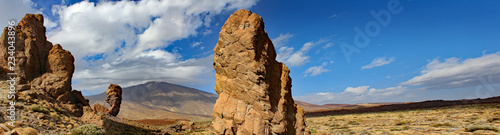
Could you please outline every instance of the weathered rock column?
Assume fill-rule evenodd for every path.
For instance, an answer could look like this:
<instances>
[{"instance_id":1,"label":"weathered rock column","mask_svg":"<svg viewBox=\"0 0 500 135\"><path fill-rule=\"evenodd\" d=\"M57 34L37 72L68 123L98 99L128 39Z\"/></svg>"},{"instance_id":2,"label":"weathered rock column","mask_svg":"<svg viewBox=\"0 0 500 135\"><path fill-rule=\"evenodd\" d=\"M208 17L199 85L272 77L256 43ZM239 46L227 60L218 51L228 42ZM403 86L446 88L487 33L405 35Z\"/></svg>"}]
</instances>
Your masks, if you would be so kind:
<instances>
[{"instance_id":1,"label":"weathered rock column","mask_svg":"<svg viewBox=\"0 0 500 135\"><path fill-rule=\"evenodd\" d=\"M305 117L303 109L296 105L293 100L291 94L291 79L289 75L290 70L282 63L275 61L276 53L273 45L264 28L264 22L260 16L247 10L240 9L231 15L225 23L219 35L219 40L214 50L215 51L213 64L216 71L216 79L215 90L219 96L214 107L212 127L217 134L308 134L305 130Z\"/></svg>"},{"instance_id":2,"label":"weathered rock column","mask_svg":"<svg viewBox=\"0 0 500 135\"><path fill-rule=\"evenodd\" d=\"M111 107L108 111L108 113L114 116L117 116L119 112L122 98L122 88L118 85L114 84L110 84L106 93L106 101Z\"/></svg>"},{"instance_id":3,"label":"weathered rock column","mask_svg":"<svg viewBox=\"0 0 500 135\"><path fill-rule=\"evenodd\" d=\"M74 59L73 55L68 51L63 49L59 44L54 45L46 39L43 16L40 14L26 14L14 29L15 33L15 51L15 71L17 74L16 80L18 84L16 88L22 95L47 101L51 104L48 108L55 109L59 109L68 114L76 116L83 116L83 106L89 106L88 101L84 98L81 92L76 90L72 90L71 84L72 80L72 76L75 70ZM9 59L8 47L10 46L8 38L8 28L5 28L0 38L0 71L5 72L10 68L8 63ZM5 78L5 74L1 74L0 78Z\"/></svg>"}]
</instances>

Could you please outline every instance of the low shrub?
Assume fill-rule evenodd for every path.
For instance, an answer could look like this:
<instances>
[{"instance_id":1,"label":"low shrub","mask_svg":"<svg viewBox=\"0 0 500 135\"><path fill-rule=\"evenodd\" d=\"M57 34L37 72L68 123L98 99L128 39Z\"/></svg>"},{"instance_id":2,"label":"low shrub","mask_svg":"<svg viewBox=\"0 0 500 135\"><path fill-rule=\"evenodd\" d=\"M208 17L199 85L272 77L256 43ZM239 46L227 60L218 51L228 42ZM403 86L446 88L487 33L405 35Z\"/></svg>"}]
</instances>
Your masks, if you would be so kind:
<instances>
[{"instance_id":1,"label":"low shrub","mask_svg":"<svg viewBox=\"0 0 500 135\"><path fill-rule=\"evenodd\" d=\"M432 124L431 127L452 127L452 124L451 124L447 122L446 123L442 123Z\"/></svg>"},{"instance_id":2,"label":"low shrub","mask_svg":"<svg viewBox=\"0 0 500 135\"><path fill-rule=\"evenodd\" d=\"M492 118L488 119L488 122L493 123L491 122L500 121L500 117L494 117L496 118Z\"/></svg>"},{"instance_id":3,"label":"low shrub","mask_svg":"<svg viewBox=\"0 0 500 135\"><path fill-rule=\"evenodd\" d=\"M477 130L488 130L497 132L499 131L498 127L490 125L474 125L465 129L467 130L465 131L469 132L473 132Z\"/></svg>"},{"instance_id":4,"label":"low shrub","mask_svg":"<svg viewBox=\"0 0 500 135\"><path fill-rule=\"evenodd\" d=\"M394 124L397 125L405 125L409 123L406 121L401 121Z\"/></svg>"},{"instance_id":5,"label":"low shrub","mask_svg":"<svg viewBox=\"0 0 500 135\"><path fill-rule=\"evenodd\" d=\"M39 112L46 113L46 114L50 112L48 109L43 107L39 105L34 104L30 106L30 109L34 111L35 112Z\"/></svg>"},{"instance_id":6,"label":"low shrub","mask_svg":"<svg viewBox=\"0 0 500 135\"><path fill-rule=\"evenodd\" d=\"M350 121L346 124L351 125L359 125L360 123L356 121Z\"/></svg>"},{"instance_id":7,"label":"low shrub","mask_svg":"<svg viewBox=\"0 0 500 135\"><path fill-rule=\"evenodd\" d=\"M90 124L86 124L84 125L83 125L77 128L71 129L71 134L74 135L105 135L105 134L104 130L95 125Z\"/></svg>"}]
</instances>

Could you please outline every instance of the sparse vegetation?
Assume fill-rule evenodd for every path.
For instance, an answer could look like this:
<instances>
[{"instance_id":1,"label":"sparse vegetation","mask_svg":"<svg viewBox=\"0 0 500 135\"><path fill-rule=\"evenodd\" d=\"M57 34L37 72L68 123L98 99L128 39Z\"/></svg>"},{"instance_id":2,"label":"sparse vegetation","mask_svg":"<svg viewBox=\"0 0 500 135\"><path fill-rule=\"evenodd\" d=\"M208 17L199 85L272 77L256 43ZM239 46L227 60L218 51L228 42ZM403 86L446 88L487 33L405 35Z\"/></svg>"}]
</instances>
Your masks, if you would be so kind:
<instances>
[{"instance_id":1,"label":"sparse vegetation","mask_svg":"<svg viewBox=\"0 0 500 135\"><path fill-rule=\"evenodd\" d=\"M431 127L446 127L444 126L449 127L453 127L451 126L453 125L448 122L444 123L440 123L432 124Z\"/></svg>"},{"instance_id":2,"label":"sparse vegetation","mask_svg":"<svg viewBox=\"0 0 500 135\"><path fill-rule=\"evenodd\" d=\"M357 121L350 121L346 124L351 125L359 125L359 122Z\"/></svg>"},{"instance_id":3,"label":"sparse vegetation","mask_svg":"<svg viewBox=\"0 0 500 135\"><path fill-rule=\"evenodd\" d=\"M496 118L492 118L488 119L488 122L493 123L491 122L500 121L500 117L494 117Z\"/></svg>"},{"instance_id":4,"label":"sparse vegetation","mask_svg":"<svg viewBox=\"0 0 500 135\"><path fill-rule=\"evenodd\" d=\"M58 121L56 120L60 120L60 118L59 114L55 113L50 113L50 117L55 120Z\"/></svg>"},{"instance_id":5,"label":"sparse vegetation","mask_svg":"<svg viewBox=\"0 0 500 135\"><path fill-rule=\"evenodd\" d=\"M489 125L474 125L465 129L467 130L465 131L469 132L473 132L477 130L488 130L498 132L499 130L499 128L495 126Z\"/></svg>"},{"instance_id":6,"label":"sparse vegetation","mask_svg":"<svg viewBox=\"0 0 500 135\"><path fill-rule=\"evenodd\" d=\"M394 124L397 125L405 125L409 123L406 121L401 121Z\"/></svg>"},{"instance_id":7,"label":"sparse vegetation","mask_svg":"<svg viewBox=\"0 0 500 135\"><path fill-rule=\"evenodd\" d=\"M34 104L30 106L30 109L34 111L35 112L41 112L46 114L50 112L48 109L43 107L39 105Z\"/></svg>"},{"instance_id":8,"label":"sparse vegetation","mask_svg":"<svg viewBox=\"0 0 500 135\"><path fill-rule=\"evenodd\" d=\"M357 114L350 114L315 117L307 117L306 122L307 125L310 130L317 134L469 134L476 130L489 130L486 132L496 132L500 126L499 116L495 114L498 110L497 106L494 102L493 104L471 105L452 106L448 107L426 109L422 109L402 111ZM485 124L491 125L484 127L471 125L480 125ZM482 108L483 113L476 113Z\"/></svg>"},{"instance_id":9,"label":"sparse vegetation","mask_svg":"<svg viewBox=\"0 0 500 135\"><path fill-rule=\"evenodd\" d=\"M407 126L403 127L394 127L388 130L393 131L398 131L407 130L411 128Z\"/></svg>"},{"instance_id":10,"label":"sparse vegetation","mask_svg":"<svg viewBox=\"0 0 500 135\"><path fill-rule=\"evenodd\" d=\"M74 135L105 135L104 130L100 128L95 125L90 124L86 124L84 125L83 125L77 128L71 129L71 134Z\"/></svg>"}]
</instances>

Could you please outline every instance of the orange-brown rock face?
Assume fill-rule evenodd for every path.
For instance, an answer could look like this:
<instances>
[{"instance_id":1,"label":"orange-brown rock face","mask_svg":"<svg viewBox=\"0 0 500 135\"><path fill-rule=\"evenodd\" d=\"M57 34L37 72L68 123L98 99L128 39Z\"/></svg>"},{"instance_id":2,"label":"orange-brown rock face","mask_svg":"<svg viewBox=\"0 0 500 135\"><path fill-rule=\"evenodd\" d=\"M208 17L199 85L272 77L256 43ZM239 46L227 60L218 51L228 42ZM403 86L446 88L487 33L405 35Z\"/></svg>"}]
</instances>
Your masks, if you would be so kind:
<instances>
[{"instance_id":1,"label":"orange-brown rock face","mask_svg":"<svg viewBox=\"0 0 500 135\"><path fill-rule=\"evenodd\" d=\"M41 76L48 71L48 67L47 58L48 54L52 47L52 43L48 42L45 35L45 28L43 25L43 16L39 15L27 14L18 24L15 28L15 43L16 68L15 70L18 74L18 81L22 84L32 80L37 77ZM8 70L8 58L7 47L9 46L7 38L8 38L7 30L9 29L5 28L2 35L0 39L2 45L0 47L0 55L3 57L0 60L0 66Z\"/></svg>"},{"instance_id":2,"label":"orange-brown rock face","mask_svg":"<svg viewBox=\"0 0 500 135\"><path fill-rule=\"evenodd\" d=\"M92 107L92 108L94 111L100 113L98 112L103 113L107 113L108 112L108 108L102 105L98 104L94 104Z\"/></svg>"},{"instance_id":3,"label":"orange-brown rock face","mask_svg":"<svg viewBox=\"0 0 500 135\"><path fill-rule=\"evenodd\" d=\"M264 28L264 22L260 16L247 10L240 9L231 15L225 23L219 35L219 40L215 48L214 63L214 67L216 71L216 79L215 90L219 96L214 107L212 127L217 134L309 134L305 130L305 117L303 109L296 105L291 96L291 79L289 75L290 70L282 63L275 61L276 53L273 45Z\"/></svg>"},{"instance_id":4,"label":"orange-brown rock face","mask_svg":"<svg viewBox=\"0 0 500 135\"><path fill-rule=\"evenodd\" d=\"M111 107L108 112L110 114L114 116L117 116L119 112L122 98L122 90L120 86L115 84L110 84L106 93L106 101Z\"/></svg>"},{"instance_id":5,"label":"orange-brown rock face","mask_svg":"<svg viewBox=\"0 0 500 135\"><path fill-rule=\"evenodd\" d=\"M18 83L17 91L22 91L23 94L32 97L48 101L61 110L65 110L70 114L80 116L83 114L83 106L89 106L88 102L82 95L80 91L72 90L71 83L73 73L75 69L74 62L74 58L70 52L63 49L62 46L58 44L54 45L46 39L45 32L45 28L43 25L43 16L41 15L27 14L15 27L15 59L16 67L14 71L17 75L16 79ZM9 47L8 40L8 28L5 28L0 38L0 69L5 72L9 72L8 61L9 53L7 52Z\"/></svg>"}]
</instances>

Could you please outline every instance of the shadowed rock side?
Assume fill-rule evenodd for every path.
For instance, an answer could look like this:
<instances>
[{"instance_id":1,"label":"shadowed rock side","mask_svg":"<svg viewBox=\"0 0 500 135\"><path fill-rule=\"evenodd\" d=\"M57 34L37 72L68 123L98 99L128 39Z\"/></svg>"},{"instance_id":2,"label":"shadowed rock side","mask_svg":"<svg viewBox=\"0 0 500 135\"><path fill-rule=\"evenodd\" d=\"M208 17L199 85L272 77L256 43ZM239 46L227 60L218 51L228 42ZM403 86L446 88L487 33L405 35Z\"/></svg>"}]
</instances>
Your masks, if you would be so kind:
<instances>
[{"instance_id":1,"label":"shadowed rock side","mask_svg":"<svg viewBox=\"0 0 500 135\"><path fill-rule=\"evenodd\" d=\"M120 107L122 98L122 88L118 85L114 84L110 84L106 93L106 101L111 107L108 112L110 114L114 116L118 115L119 111L120 111Z\"/></svg>"},{"instance_id":2,"label":"shadowed rock side","mask_svg":"<svg viewBox=\"0 0 500 135\"><path fill-rule=\"evenodd\" d=\"M16 80L18 84L15 90L22 91L22 94L27 96L27 100L35 98L44 100L51 104L47 106L54 109L57 108L61 109L69 114L79 116L83 115L83 106L88 106L88 103L82 95L80 91L72 90L71 83L72 76L75 68L74 63L74 58L70 52L65 50L58 44L54 45L46 39L45 33L46 31L43 25L43 15L27 14L19 23L15 28L15 68L13 71L17 73ZM10 46L8 42L8 28L5 28L0 38L0 69L4 72L10 72L8 66L9 58L8 47ZM1 78L6 78L4 73Z\"/></svg>"},{"instance_id":3,"label":"shadowed rock side","mask_svg":"<svg viewBox=\"0 0 500 135\"><path fill-rule=\"evenodd\" d=\"M219 35L219 41L214 49L215 53L214 58L214 67L216 71L216 79L215 90L219 96L214 107L212 127L217 134L310 134L305 129L305 117L303 109L296 105L291 96L291 79L289 76L289 69L282 63L275 61L276 53L273 45L264 28L264 22L260 16L247 10L240 9L231 15L225 23Z\"/></svg>"}]
</instances>

